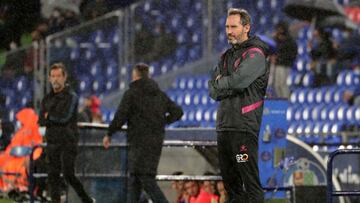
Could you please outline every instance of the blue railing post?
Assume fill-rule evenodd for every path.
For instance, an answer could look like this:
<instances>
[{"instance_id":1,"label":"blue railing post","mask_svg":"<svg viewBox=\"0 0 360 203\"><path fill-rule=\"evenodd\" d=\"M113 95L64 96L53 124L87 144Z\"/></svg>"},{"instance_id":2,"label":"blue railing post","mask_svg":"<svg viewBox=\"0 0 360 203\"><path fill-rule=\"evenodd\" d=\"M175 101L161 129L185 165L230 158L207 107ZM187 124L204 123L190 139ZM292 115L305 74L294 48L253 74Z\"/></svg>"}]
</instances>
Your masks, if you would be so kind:
<instances>
[{"instance_id":1,"label":"blue railing post","mask_svg":"<svg viewBox=\"0 0 360 203\"><path fill-rule=\"evenodd\" d=\"M342 154L360 154L360 149L340 149L342 150L337 150L329 154L329 156L327 164L327 203L332 203L333 201L333 196L360 196L360 191L333 191L332 175L333 171L333 161L336 156Z\"/></svg>"}]
</instances>

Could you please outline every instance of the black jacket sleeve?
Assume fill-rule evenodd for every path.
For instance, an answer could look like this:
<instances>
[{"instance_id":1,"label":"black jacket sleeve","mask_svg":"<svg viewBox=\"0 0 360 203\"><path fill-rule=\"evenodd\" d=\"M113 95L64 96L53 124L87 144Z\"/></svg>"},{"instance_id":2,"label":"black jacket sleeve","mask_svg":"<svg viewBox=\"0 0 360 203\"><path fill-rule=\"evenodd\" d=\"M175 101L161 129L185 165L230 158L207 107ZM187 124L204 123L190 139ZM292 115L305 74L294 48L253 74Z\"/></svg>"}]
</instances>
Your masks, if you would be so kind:
<instances>
[{"instance_id":1,"label":"black jacket sleeve","mask_svg":"<svg viewBox=\"0 0 360 203\"><path fill-rule=\"evenodd\" d=\"M107 135L110 136L112 136L112 134L121 129L122 126L126 123L128 119L130 114L131 100L131 96L129 90L127 90L124 94L122 99L115 114L114 118L109 127Z\"/></svg>"},{"instance_id":2,"label":"black jacket sleeve","mask_svg":"<svg viewBox=\"0 0 360 203\"><path fill-rule=\"evenodd\" d=\"M255 80L266 72L266 59L264 55L258 51L252 50L247 53L237 69L234 73L229 76L224 76L214 82L214 88L221 90L225 89L229 89L233 90L240 91L250 86Z\"/></svg>"},{"instance_id":3,"label":"black jacket sleeve","mask_svg":"<svg viewBox=\"0 0 360 203\"><path fill-rule=\"evenodd\" d=\"M44 100L44 98L41 103L39 118L39 121L38 122L40 126L47 126L47 122L46 121L47 119L45 117L45 113L47 113L47 110L45 109Z\"/></svg>"},{"instance_id":4,"label":"black jacket sleeve","mask_svg":"<svg viewBox=\"0 0 360 203\"><path fill-rule=\"evenodd\" d=\"M164 94L166 98L167 113L166 118L166 124L170 124L180 119L181 119L182 115L183 115L183 111L180 106L179 106L174 102L165 94Z\"/></svg>"}]
</instances>

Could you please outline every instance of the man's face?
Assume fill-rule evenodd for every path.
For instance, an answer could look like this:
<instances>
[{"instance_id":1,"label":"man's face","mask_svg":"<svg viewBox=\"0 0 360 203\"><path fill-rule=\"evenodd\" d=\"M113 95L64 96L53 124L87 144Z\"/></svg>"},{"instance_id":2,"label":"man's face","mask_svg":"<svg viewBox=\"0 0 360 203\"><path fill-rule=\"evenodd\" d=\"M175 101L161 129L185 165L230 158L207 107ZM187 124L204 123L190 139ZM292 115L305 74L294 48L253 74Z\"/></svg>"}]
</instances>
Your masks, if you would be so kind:
<instances>
[{"instance_id":1,"label":"man's face","mask_svg":"<svg viewBox=\"0 0 360 203\"><path fill-rule=\"evenodd\" d=\"M226 32L228 40L228 43L233 45L235 44L239 44L243 42L248 39L248 33L250 30L250 25L242 25L241 22L240 15L231 15L227 17L226 22Z\"/></svg>"},{"instance_id":2,"label":"man's face","mask_svg":"<svg viewBox=\"0 0 360 203\"><path fill-rule=\"evenodd\" d=\"M135 69L133 69L132 72L132 81L136 81L136 80L140 79L140 77L138 71Z\"/></svg>"},{"instance_id":3,"label":"man's face","mask_svg":"<svg viewBox=\"0 0 360 203\"><path fill-rule=\"evenodd\" d=\"M58 68L56 69L51 70L49 78L51 85L55 92L58 91L62 90L64 88L66 80L66 74L65 76L62 70Z\"/></svg>"},{"instance_id":4,"label":"man's face","mask_svg":"<svg viewBox=\"0 0 360 203\"><path fill-rule=\"evenodd\" d=\"M199 192L199 188L198 184L194 181L188 181L190 182L186 182L185 185L185 189L187 193L191 196L195 197L197 196Z\"/></svg>"}]
</instances>

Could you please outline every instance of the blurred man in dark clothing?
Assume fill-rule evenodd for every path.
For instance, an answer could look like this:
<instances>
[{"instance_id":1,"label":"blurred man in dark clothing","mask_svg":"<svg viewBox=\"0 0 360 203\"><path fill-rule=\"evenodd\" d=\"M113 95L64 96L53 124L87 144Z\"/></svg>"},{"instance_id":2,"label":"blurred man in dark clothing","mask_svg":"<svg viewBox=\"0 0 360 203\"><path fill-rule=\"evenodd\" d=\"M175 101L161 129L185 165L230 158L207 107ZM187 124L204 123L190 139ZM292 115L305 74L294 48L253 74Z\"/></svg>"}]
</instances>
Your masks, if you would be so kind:
<instances>
[{"instance_id":1,"label":"blurred man in dark clothing","mask_svg":"<svg viewBox=\"0 0 360 203\"><path fill-rule=\"evenodd\" d=\"M83 203L92 203L96 201L89 197L80 181L75 177L75 162L77 151L78 138L79 134L77 124L77 115L78 97L66 84L67 75L64 64L58 63L51 65L49 79L52 86L52 91L44 97L41 104L40 119L40 124L46 127L46 131L45 135L47 142L46 152L47 154L49 163L48 168L48 181L50 188L50 194L53 203L60 203L60 188L61 184L60 173L62 171L65 179L74 189L81 199Z\"/></svg>"},{"instance_id":2,"label":"blurred man in dark clothing","mask_svg":"<svg viewBox=\"0 0 360 203\"><path fill-rule=\"evenodd\" d=\"M156 183L155 178L157 172L157 168L160 158L165 132L165 125L172 123L180 119L183 114L182 109L172 101L168 97L165 93L161 91L155 81L149 78L149 66L145 64L137 64L134 68L132 74L132 82L129 89L125 92L114 118L109 127L108 133L103 140L104 147L108 148L110 144L112 134L121 128L126 122L128 126L127 134L127 138L129 146L128 160L130 176L129 181L127 202L132 203L139 202L142 187L153 201L159 203L168 203L164 195Z\"/></svg>"},{"instance_id":3,"label":"blurred man in dark clothing","mask_svg":"<svg viewBox=\"0 0 360 203\"><path fill-rule=\"evenodd\" d=\"M297 56L297 46L296 42L289 33L288 24L285 22L279 22L275 27L274 39L277 45L277 50L274 56L272 57L274 66L274 74L272 82L274 86L275 91L278 97L288 98L290 94L289 88L286 82L287 78Z\"/></svg>"},{"instance_id":4,"label":"blurred man in dark clothing","mask_svg":"<svg viewBox=\"0 0 360 203\"><path fill-rule=\"evenodd\" d=\"M315 73L315 86L321 86L330 84L336 80L336 75L335 66L337 54L334 44L331 38L331 34L323 29L319 28L314 31L313 36L314 34L313 41L308 44L311 49L310 55L313 61L312 68Z\"/></svg>"}]
</instances>

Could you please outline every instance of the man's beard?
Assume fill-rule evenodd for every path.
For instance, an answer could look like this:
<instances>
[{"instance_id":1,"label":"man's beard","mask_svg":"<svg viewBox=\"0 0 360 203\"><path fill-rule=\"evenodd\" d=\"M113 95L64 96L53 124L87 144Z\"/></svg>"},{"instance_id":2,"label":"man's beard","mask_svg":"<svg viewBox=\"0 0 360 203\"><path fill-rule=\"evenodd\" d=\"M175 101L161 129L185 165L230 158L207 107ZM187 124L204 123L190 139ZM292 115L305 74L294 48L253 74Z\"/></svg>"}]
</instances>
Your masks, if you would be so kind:
<instances>
[{"instance_id":1,"label":"man's beard","mask_svg":"<svg viewBox=\"0 0 360 203\"><path fill-rule=\"evenodd\" d=\"M54 90L55 89L60 89L64 86L63 85L57 82L53 82L51 83Z\"/></svg>"},{"instance_id":2,"label":"man's beard","mask_svg":"<svg viewBox=\"0 0 360 203\"><path fill-rule=\"evenodd\" d=\"M231 37L231 39L228 35L228 43L231 45L233 45L241 43L240 39L237 37Z\"/></svg>"}]
</instances>

